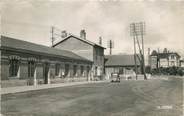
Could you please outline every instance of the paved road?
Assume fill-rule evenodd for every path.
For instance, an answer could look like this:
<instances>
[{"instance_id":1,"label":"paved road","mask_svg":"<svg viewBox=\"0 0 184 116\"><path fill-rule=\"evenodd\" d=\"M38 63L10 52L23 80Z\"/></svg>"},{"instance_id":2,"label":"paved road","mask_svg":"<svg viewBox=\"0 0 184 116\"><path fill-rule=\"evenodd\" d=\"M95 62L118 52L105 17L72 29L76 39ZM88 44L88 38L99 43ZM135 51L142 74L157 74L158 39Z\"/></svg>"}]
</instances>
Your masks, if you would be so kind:
<instances>
[{"instance_id":1,"label":"paved road","mask_svg":"<svg viewBox=\"0 0 184 116\"><path fill-rule=\"evenodd\" d=\"M2 110L2 114L9 116L181 116L182 112L182 102L183 98L182 94L183 90L182 79L180 78L171 78L167 80L158 79L143 81L123 81L120 83L107 83L87 84L68 87L55 88L51 89L20 93L14 94L10 94L2 95L2 104L1 102Z\"/></svg>"}]
</instances>

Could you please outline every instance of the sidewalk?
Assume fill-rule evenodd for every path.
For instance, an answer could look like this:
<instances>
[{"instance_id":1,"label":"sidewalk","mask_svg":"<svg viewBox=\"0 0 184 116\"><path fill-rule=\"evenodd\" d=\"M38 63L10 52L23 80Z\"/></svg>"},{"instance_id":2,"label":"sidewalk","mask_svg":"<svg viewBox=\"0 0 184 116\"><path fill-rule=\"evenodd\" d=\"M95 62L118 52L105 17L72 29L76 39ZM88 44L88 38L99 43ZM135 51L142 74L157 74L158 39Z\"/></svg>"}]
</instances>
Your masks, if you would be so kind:
<instances>
[{"instance_id":1,"label":"sidewalk","mask_svg":"<svg viewBox=\"0 0 184 116\"><path fill-rule=\"evenodd\" d=\"M0 93L3 94L15 93L19 92L23 92L35 90L47 89L51 88L62 87L68 86L79 85L83 84L96 83L100 83L109 82L107 81L88 81L90 82L86 81L84 82L71 82L65 83L51 84L40 85L34 86L22 86L16 87L2 88L1 89Z\"/></svg>"}]
</instances>

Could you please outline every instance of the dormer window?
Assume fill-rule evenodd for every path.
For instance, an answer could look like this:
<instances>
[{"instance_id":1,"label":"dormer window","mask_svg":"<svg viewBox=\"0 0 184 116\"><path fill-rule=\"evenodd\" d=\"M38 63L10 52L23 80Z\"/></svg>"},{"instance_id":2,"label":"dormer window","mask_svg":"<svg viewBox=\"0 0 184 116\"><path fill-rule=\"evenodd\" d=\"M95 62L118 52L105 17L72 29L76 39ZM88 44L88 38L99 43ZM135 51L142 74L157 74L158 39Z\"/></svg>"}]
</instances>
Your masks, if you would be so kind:
<instances>
[{"instance_id":1,"label":"dormer window","mask_svg":"<svg viewBox=\"0 0 184 116\"><path fill-rule=\"evenodd\" d=\"M171 55L171 59L175 59L175 56L173 55Z\"/></svg>"}]
</instances>

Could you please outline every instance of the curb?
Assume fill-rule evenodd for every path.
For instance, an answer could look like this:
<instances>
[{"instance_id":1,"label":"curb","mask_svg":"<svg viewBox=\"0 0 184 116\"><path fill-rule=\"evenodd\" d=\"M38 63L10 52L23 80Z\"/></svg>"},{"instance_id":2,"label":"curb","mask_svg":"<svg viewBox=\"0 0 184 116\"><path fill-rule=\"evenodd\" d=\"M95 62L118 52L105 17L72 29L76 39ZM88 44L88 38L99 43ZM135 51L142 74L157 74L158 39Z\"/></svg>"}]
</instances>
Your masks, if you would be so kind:
<instances>
[{"instance_id":1,"label":"curb","mask_svg":"<svg viewBox=\"0 0 184 116\"><path fill-rule=\"evenodd\" d=\"M91 81L89 82L76 82L66 83L50 84L43 85L31 86L27 86L13 87L5 88L1 88L1 92L0 90L1 95L6 94L16 93L23 92L38 90L47 89L61 87L65 87L77 85L87 84L96 83L104 83L109 81Z\"/></svg>"}]
</instances>

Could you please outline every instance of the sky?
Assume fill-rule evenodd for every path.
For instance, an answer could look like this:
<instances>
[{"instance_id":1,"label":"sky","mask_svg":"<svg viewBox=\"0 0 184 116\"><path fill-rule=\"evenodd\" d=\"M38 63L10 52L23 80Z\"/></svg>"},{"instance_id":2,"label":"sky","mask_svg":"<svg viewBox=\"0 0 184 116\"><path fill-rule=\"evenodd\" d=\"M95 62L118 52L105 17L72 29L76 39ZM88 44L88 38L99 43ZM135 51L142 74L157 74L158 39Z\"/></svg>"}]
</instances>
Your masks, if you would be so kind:
<instances>
[{"instance_id":1,"label":"sky","mask_svg":"<svg viewBox=\"0 0 184 116\"><path fill-rule=\"evenodd\" d=\"M122 1L118 0L96 0L94 1L82 0L18 0L5 0L1 2L1 30L3 35L27 41L48 46L52 45L51 44L51 32L51 26L54 26L61 30L66 30L66 31L75 35L79 35L81 29L85 29L87 35L87 39L94 42L98 43L99 37L100 35L102 38L102 45L107 48L107 41L111 39L114 41L114 47L111 54L133 54L133 37L129 34L130 23L139 22L145 22L146 26L146 35L144 36L145 50L146 55L148 47L152 50L156 49L162 51L165 47L170 51L177 52L183 56L184 56L184 1L180 0L176 1L172 0L172 1L149 0L145 1L141 0L126 0ZM109 54L109 50L108 47L105 51L105 54ZM61 38L57 38L58 42Z\"/></svg>"}]
</instances>

